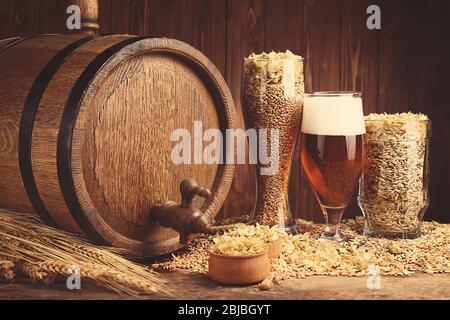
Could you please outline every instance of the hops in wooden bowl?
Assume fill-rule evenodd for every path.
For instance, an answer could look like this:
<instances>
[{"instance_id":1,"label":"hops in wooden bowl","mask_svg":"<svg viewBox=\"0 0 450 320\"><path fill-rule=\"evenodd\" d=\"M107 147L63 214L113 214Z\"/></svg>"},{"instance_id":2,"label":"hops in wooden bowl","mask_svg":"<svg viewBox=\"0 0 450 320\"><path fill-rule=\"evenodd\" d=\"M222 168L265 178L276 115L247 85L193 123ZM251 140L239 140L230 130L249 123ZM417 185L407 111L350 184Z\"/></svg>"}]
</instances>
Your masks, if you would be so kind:
<instances>
[{"instance_id":1,"label":"hops in wooden bowl","mask_svg":"<svg viewBox=\"0 0 450 320\"><path fill-rule=\"evenodd\" d=\"M282 250L282 241L281 236L286 233L282 229L277 226L270 227L265 225L261 225L257 224L255 225L237 224L235 228L227 232L226 235L234 236L247 237L252 237L257 238L262 240L266 243L268 250L269 259L275 258L279 258L281 254Z\"/></svg>"},{"instance_id":2,"label":"hops in wooden bowl","mask_svg":"<svg viewBox=\"0 0 450 320\"><path fill-rule=\"evenodd\" d=\"M270 266L267 246L263 240L255 237L221 235L214 238L214 246L210 253L209 266L209 274L211 279L219 283L230 285L242 285L258 283L265 279L269 274L270 270Z\"/></svg>"}]
</instances>

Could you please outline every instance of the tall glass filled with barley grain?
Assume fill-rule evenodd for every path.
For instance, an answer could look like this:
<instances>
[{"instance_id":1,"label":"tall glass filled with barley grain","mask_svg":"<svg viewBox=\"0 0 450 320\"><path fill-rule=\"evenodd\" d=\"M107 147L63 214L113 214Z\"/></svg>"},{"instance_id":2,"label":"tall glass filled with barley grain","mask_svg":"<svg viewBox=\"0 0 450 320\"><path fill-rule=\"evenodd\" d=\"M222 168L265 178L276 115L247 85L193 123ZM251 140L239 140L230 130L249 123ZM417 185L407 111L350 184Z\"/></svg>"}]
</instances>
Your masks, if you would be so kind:
<instances>
[{"instance_id":1,"label":"tall glass filled with barley grain","mask_svg":"<svg viewBox=\"0 0 450 320\"><path fill-rule=\"evenodd\" d=\"M290 234L298 233L297 227L293 221L289 204L288 192L289 180L292 158L297 139L303 106L304 90L303 59L289 51L278 53L251 54L244 62L242 85L242 101L245 112L247 128L256 130L256 138L252 139L252 135L249 135L249 144L250 158L255 160L255 171L257 186L257 196L253 214L254 221L266 225L278 225Z\"/></svg>"},{"instance_id":2,"label":"tall glass filled with barley grain","mask_svg":"<svg viewBox=\"0 0 450 320\"><path fill-rule=\"evenodd\" d=\"M413 239L420 236L423 218L429 204L429 148L431 136L431 120L424 114L403 113L401 114L371 114L365 118L366 129L367 133L364 139L366 151L366 162L360 182L358 201L365 218L364 236L383 237L397 239Z\"/></svg>"}]
</instances>

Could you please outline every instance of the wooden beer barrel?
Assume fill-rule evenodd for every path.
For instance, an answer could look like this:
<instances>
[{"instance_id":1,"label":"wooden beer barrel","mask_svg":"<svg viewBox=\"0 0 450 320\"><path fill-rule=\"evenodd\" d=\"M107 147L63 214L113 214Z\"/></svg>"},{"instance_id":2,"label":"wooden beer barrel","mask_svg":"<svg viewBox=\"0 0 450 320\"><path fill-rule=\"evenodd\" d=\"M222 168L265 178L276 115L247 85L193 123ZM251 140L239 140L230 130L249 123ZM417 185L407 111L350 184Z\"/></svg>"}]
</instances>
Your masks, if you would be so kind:
<instances>
[{"instance_id":1,"label":"wooden beer barrel","mask_svg":"<svg viewBox=\"0 0 450 320\"><path fill-rule=\"evenodd\" d=\"M170 153L175 144L170 138L173 131L180 128L194 132L194 121L201 121L204 129L217 128L223 131L236 126L236 115L230 91L220 73L202 53L183 42L169 39L154 39L125 35L93 36L90 32L70 35L45 35L19 39L9 39L0 41L0 207L21 212L38 213L46 223L73 232L82 234L100 243L124 248L145 256L154 256L171 252L181 247L178 232L150 222L148 216L151 206L170 200L180 202L179 185L184 178L194 178L201 186L212 189L212 197L206 200L196 199L194 204L213 217L218 213L230 188L234 170L233 165L174 164Z\"/></svg>"}]
</instances>

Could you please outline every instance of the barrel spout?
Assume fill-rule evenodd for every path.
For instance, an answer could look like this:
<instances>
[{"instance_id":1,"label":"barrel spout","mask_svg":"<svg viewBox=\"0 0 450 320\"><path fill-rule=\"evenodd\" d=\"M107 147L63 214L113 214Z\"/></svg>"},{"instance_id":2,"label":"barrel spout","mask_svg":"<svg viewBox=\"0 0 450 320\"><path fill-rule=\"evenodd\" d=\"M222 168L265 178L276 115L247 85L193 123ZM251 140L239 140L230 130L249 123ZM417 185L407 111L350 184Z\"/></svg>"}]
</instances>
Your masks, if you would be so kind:
<instances>
[{"instance_id":1,"label":"barrel spout","mask_svg":"<svg viewBox=\"0 0 450 320\"><path fill-rule=\"evenodd\" d=\"M198 183L191 179L185 179L180 186L180 191L182 195L182 201L180 205L172 201L162 204L155 205L151 208L149 218L151 224L158 223L162 226L168 228L172 228L180 233L180 242L184 244L188 244L194 239L196 234L207 234L211 233L212 224L208 215L193 207L192 201L195 196L209 197L212 193L207 189L199 187Z\"/></svg>"}]
</instances>

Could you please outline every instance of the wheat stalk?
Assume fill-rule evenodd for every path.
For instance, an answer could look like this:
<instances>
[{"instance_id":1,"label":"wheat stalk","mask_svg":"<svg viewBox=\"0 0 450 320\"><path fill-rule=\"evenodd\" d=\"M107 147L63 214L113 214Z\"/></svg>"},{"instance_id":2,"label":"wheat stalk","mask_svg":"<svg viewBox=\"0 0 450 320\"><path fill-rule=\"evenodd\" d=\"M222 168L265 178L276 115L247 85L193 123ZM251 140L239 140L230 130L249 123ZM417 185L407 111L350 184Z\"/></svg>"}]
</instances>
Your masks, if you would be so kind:
<instances>
[{"instance_id":1,"label":"wheat stalk","mask_svg":"<svg viewBox=\"0 0 450 320\"><path fill-rule=\"evenodd\" d=\"M93 280L120 293L133 295L158 293L174 296L174 291L169 289L166 284L158 275L148 268L128 260L136 257L121 249L96 246L78 236L44 225L40 219L34 215L0 211L0 261L9 261L13 263L20 274L37 281L48 284L52 283L54 279L69 276L68 268L73 265L80 268L81 277Z\"/></svg>"},{"instance_id":2,"label":"wheat stalk","mask_svg":"<svg viewBox=\"0 0 450 320\"><path fill-rule=\"evenodd\" d=\"M6 260L0 260L0 280L3 281L8 282L12 282L15 280L15 276L14 269L13 271L15 265L12 261Z\"/></svg>"},{"instance_id":3,"label":"wheat stalk","mask_svg":"<svg viewBox=\"0 0 450 320\"><path fill-rule=\"evenodd\" d=\"M27 262L19 264L19 269L22 274L35 281L41 282L46 285L50 285L54 283L55 278L54 274L52 274L39 268L34 264Z\"/></svg>"},{"instance_id":4,"label":"wheat stalk","mask_svg":"<svg viewBox=\"0 0 450 320\"><path fill-rule=\"evenodd\" d=\"M93 264L81 264L83 265L78 265L81 277L100 282L116 291L126 292L132 295L142 291L149 292L158 292L158 288L153 284L140 277L127 275L110 267L100 266ZM71 264L65 262L55 261L46 261L38 263L32 265L32 270L37 273L49 274L55 276L69 277L73 274L70 270L72 266Z\"/></svg>"}]
</instances>

